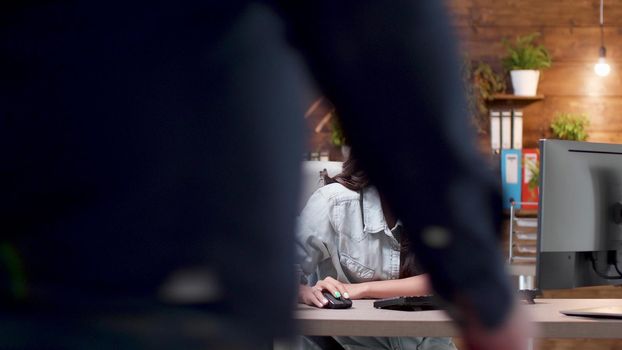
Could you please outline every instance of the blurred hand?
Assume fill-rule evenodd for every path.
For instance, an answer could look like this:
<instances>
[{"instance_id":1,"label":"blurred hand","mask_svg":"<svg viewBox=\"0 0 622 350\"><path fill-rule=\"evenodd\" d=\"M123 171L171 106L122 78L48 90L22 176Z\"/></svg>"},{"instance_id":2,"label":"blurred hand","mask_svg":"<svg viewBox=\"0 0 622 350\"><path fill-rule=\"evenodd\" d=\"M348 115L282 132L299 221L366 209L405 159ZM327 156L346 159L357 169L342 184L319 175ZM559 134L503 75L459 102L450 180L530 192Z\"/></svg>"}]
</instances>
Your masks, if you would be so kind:
<instances>
[{"instance_id":1,"label":"blurred hand","mask_svg":"<svg viewBox=\"0 0 622 350\"><path fill-rule=\"evenodd\" d=\"M501 326L494 329L486 329L472 317L467 317L467 325L463 330L463 336L468 349L473 350L524 350L528 349L529 338L534 337L533 327L524 314L524 311L517 307L515 307L512 313Z\"/></svg>"}]
</instances>

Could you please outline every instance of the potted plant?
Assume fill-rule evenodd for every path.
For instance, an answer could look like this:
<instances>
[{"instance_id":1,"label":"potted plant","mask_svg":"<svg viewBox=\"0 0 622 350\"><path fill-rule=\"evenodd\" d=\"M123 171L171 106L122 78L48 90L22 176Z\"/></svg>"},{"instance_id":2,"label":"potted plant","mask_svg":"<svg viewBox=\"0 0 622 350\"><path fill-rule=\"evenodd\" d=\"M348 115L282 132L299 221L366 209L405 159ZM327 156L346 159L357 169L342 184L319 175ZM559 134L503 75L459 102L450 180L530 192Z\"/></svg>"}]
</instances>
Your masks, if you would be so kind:
<instances>
[{"instance_id":1,"label":"potted plant","mask_svg":"<svg viewBox=\"0 0 622 350\"><path fill-rule=\"evenodd\" d=\"M491 100L494 94L504 92L506 88L505 82L502 76L493 71L490 65L484 62L473 62L465 55L462 66L462 74L464 87L467 98L467 114L471 116L471 119L479 132L486 130L488 123L488 101Z\"/></svg>"},{"instance_id":2,"label":"potted plant","mask_svg":"<svg viewBox=\"0 0 622 350\"><path fill-rule=\"evenodd\" d=\"M513 89L515 95L528 96L535 96L537 92L537 88L540 75L540 70L545 69L550 67L552 62L548 50L542 45L538 45L534 44L534 40L541 35L539 33L533 33L528 35L516 38L515 43L510 43L506 38L502 41L507 50L508 56L503 59L503 64L505 69L510 72Z\"/></svg>"},{"instance_id":3,"label":"potted plant","mask_svg":"<svg viewBox=\"0 0 622 350\"><path fill-rule=\"evenodd\" d=\"M589 119L586 114L558 113L553 120L550 126L553 133L556 138L564 140L584 141L589 137L586 129L589 125Z\"/></svg>"},{"instance_id":4,"label":"potted plant","mask_svg":"<svg viewBox=\"0 0 622 350\"><path fill-rule=\"evenodd\" d=\"M348 159L350 152L350 147L346 143L346 139L341 126L338 116L333 112L331 119L331 141L333 145L341 148L341 152L344 159Z\"/></svg>"},{"instance_id":5,"label":"potted plant","mask_svg":"<svg viewBox=\"0 0 622 350\"><path fill-rule=\"evenodd\" d=\"M536 196L536 198L538 193L539 179L539 166L537 162L533 161L529 162L526 162L525 165L527 169L530 174L528 181L528 187L529 191L534 192L535 190Z\"/></svg>"},{"instance_id":6,"label":"potted plant","mask_svg":"<svg viewBox=\"0 0 622 350\"><path fill-rule=\"evenodd\" d=\"M484 108L485 106L485 101L491 100L494 94L504 92L506 88L505 82L502 76L493 71L492 67L488 64L483 62L478 62L473 72L473 80L481 98Z\"/></svg>"}]
</instances>

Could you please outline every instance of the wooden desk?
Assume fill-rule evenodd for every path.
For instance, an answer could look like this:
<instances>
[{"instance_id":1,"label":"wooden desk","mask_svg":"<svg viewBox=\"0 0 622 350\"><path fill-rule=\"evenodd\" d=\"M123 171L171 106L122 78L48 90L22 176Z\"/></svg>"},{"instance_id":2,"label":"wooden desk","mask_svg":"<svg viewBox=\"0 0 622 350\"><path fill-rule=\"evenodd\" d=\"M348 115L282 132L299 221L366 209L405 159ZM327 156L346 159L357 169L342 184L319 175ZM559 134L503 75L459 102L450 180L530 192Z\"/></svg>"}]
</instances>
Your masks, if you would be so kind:
<instances>
[{"instance_id":1,"label":"wooden desk","mask_svg":"<svg viewBox=\"0 0 622 350\"><path fill-rule=\"evenodd\" d=\"M442 311L431 311L409 312L373 309L373 300L355 300L352 308L345 310L336 310L320 309L300 304L295 317L299 322L302 334L309 335L387 336L459 336L458 330L447 315ZM622 305L622 299L537 299L535 305L522 305L538 329L537 337L542 338L622 338L622 320L584 318L561 315L558 310L573 309L611 305Z\"/></svg>"}]
</instances>

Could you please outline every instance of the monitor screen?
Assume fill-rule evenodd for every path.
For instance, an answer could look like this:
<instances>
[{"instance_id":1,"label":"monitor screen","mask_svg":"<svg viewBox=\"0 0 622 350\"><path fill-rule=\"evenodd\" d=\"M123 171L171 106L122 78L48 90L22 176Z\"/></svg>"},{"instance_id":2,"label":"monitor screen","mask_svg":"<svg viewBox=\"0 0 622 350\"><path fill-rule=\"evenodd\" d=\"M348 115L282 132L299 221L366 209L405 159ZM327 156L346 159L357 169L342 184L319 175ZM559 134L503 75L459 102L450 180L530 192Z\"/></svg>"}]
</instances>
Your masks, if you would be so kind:
<instances>
[{"instance_id":1,"label":"monitor screen","mask_svg":"<svg viewBox=\"0 0 622 350\"><path fill-rule=\"evenodd\" d=\"M609 284L622 284L622 275L619 270L622 265L622 145L555 140L540 140L541 159L540 170L540 200L538 220L538 246L536 276L538 289L556 289Z\"/></svg>"}]
</instances>

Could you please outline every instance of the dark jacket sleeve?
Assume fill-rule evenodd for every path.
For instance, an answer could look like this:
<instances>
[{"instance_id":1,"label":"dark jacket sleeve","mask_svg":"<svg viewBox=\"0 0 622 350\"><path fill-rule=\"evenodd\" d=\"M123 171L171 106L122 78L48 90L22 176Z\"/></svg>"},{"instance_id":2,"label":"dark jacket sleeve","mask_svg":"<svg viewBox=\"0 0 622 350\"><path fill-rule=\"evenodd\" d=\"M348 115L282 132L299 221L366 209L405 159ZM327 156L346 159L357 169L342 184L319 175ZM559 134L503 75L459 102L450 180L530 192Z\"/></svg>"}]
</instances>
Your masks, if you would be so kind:
<instances>
[{"instance_id":1,"label":"dark jacket sleeve","mask_svg":"<svg viewBox=\"0 0 622 350\"><path fill-rule=\"evenodd\" d=\"M282 5L279 9L286 19L292 43L301 51L320 87L335 105L344 125L347 138L375 185L385 194L412 236L413 247L421 263L430 273L436 293L460 306L457 310L473 309L484 324L492 328L501 323L510 310L512 300L497 242L498 222L501 204L496 183L476 151L474 134L467 117L456 52L444 9L440 1L391 0L387 1L343 1L315 0Z\"/></svg>"}]
</instances>

